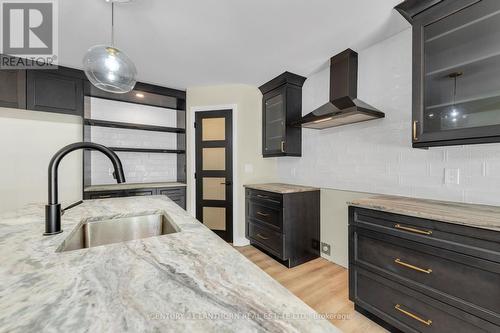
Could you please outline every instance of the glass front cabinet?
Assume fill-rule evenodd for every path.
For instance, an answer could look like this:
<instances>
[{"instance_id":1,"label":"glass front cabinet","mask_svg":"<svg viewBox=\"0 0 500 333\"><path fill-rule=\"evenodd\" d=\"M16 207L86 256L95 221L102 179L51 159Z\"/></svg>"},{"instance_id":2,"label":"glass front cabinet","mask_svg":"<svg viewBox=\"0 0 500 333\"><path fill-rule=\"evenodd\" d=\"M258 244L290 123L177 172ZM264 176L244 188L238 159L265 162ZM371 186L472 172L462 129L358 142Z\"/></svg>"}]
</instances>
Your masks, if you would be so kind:
<instances>
[{"instance_id":1,"label":"glass front cabinet","mask_svg":"<svg viewBox=\"0 0 500 333\"><path fill-rule=\"evenodd\" d=\"M262 134L262 153L264 157L293 156L301 156L301 126L292 125L299 121L302 116L302 88L305 78L288 72L286 72L265 84L259 88L263 95Z\"/></svg>"},{"instance_id":2,"label":"glass front cabinet","mask_svg":"<svg viewBox=\"0 0 500 333\"><path fill-rule=\"evenodd\" d=\"M413 104L412 137L413 147L420 148L439 146L500 142L500 0L435 0L413 1L408 0L396 7L413 25Z\"/></svg>"}]
</instances>

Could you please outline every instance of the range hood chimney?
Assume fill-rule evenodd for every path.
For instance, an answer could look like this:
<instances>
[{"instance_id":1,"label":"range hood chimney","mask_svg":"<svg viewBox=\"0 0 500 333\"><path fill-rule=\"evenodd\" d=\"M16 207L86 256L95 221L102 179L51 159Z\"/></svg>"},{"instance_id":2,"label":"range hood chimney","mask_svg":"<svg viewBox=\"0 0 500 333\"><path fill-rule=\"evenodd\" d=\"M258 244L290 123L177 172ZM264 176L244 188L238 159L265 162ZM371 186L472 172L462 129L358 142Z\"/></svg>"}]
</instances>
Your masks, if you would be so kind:
<instances>
[{"instance_id":1,"label":"range hood chimney","mask_svg":"<svg viewBox=\"0 0 500 333\"><path fill-rule=\"evenodd\" d=\"M358 54L350 48L330 59L330 101L303 117L297 124L303 127L317 129L322 129L371 120L385 117L384 113L365 103L357 99L357 88Z\"/></svg>"}]
</instances>

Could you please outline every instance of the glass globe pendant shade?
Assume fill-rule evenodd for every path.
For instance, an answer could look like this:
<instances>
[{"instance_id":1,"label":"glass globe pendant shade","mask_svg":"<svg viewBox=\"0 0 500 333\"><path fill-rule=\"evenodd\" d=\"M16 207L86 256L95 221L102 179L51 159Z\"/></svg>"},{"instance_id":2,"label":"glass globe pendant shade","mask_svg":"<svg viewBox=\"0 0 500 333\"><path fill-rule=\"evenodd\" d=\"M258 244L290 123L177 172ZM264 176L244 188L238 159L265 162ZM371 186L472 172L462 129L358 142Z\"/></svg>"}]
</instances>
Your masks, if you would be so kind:
<instances>
[{"instance_id":1,"label":"glass globe pendant shade","mask_svg":"<svg viewBox=\"0 0 500 333\"><path fill-rule=\"evenodd\" d=\"M127 55L115 47L103 45L98 45L90 48L86 53L83 60L84 71L87 77L93 85L102 90L113 93L126 93L131 91L134 87L136 83L137 70L134 64Z\"/></svg>"}]
</instances>

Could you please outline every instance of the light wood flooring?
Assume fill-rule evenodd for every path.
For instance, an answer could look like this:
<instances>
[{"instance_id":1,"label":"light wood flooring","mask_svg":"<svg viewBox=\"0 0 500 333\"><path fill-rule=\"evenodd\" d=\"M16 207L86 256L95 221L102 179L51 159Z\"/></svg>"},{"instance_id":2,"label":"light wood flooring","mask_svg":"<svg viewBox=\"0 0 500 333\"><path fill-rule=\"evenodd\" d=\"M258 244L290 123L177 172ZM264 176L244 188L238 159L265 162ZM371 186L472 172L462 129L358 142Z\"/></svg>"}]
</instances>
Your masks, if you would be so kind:
<instances>
[{"instance_id":1,"label":"light wood flooring","mask_svg":"<svg viewBox=\"0 0 500 333\"><path fill-rule=\"evenodd\" d=\"M388 332L362 315L354 311L354 304L348 300L348 271L342 267L322 258L319 258L293 268L289 269L279 263L264 253L252 246L247 246L243 247L236 247L237 250L298 297L316 311L323 314L335 314L334 318L329 320L343 332L356 332L369 333Z\"/></svg>"}]
</instances>

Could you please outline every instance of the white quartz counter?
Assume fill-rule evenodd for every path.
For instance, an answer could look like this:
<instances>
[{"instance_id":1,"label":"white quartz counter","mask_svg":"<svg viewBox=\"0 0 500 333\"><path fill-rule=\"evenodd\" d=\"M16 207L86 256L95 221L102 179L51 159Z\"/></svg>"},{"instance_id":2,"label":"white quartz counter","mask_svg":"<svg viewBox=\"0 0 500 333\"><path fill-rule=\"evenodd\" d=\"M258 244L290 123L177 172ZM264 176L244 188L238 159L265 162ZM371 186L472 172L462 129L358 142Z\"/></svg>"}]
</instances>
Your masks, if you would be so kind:
<instances>
[{"instance_id":1,"label":"white quartz counter","mask_svg":"<svg viewBox=\"0 0 500 333\"><path fill-rule=\"evenodd\" d=\"M44 230L43 205L32 205L21 211L0 216L0 332L265 332L340 332L325 319L319 318L313 310L204 226L164 196L154 196L87 201L65 213L62 220L64 232L54 236L41 236ZM86 221L104 218L115 218L145 214L164 214L180 229L178 233L66 252L55 252L71 231Z\"/></svg>"}]
</instances>

